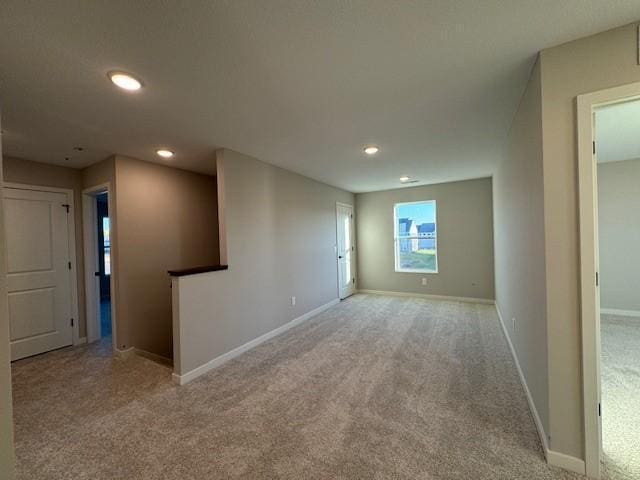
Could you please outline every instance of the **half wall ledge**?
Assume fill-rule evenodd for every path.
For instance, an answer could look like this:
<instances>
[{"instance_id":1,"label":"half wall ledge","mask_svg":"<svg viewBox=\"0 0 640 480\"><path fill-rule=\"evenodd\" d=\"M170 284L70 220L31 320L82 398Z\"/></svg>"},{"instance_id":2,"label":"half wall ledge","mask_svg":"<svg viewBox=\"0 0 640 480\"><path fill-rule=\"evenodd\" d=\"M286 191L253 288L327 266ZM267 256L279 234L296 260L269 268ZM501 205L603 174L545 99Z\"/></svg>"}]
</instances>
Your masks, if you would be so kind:
<instances>
[{"instance_id":1,"label":"half wall ledge","mask_svg":"<svg viewBox=\"0 0 640 480\"><path fill-rule=\"evenodd\" d=\"M183 269L177 270L169 270L168 272L170 276L175 277L179 277L184 276L204 273L216 271L227 270L229 265L211 265L209 266L201 266Z\"/></svg>"}]
</instances>

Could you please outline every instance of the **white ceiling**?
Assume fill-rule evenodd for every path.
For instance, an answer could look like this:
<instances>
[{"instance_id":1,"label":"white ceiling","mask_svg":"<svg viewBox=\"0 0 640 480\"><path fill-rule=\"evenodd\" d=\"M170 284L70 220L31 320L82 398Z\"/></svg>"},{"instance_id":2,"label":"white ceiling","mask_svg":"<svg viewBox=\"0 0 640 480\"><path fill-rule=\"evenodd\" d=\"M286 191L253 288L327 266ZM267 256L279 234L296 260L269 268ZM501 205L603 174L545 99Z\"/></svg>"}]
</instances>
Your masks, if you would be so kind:
<instances>
[{"instance_id":1,"label":"white ceiling","mask_svg":"<svg viewBox=\"0 0 640 480\"><path fill-rule=\"evenodd\" d=\"M4 154L80 168L115 153L158 162L154 153L158 146L168 146L178 152L171 165L202 171L212 170L212 152L221 145L354 192L399 187L398 176L407 175L426 183L485 176L492 173L492 166L503 147L508 129L537 50L640 19L640 0L480 0L349 0L254 0L173 2L117 0L107 2L2 0L0 7L0 101L3 108ZM115 68L137 73L147 86L137 94L127 94L112 87L105 74ZM372 159L363 155L362 146L370 143L380 144L382 151ZM73 146L84 146L84 152L74 152Z\"/></svg>"},{"instance_id":2,"label":"white ceiling","mask_svg":"<svg viewBox=\"0 0 640 480\"><path fill-rule=\"evenodd\" d=\"M604 107L596 111L596 137L597 159L598 163L620 161L640 158L640 100Z\"/></svg>"}]
</instances>

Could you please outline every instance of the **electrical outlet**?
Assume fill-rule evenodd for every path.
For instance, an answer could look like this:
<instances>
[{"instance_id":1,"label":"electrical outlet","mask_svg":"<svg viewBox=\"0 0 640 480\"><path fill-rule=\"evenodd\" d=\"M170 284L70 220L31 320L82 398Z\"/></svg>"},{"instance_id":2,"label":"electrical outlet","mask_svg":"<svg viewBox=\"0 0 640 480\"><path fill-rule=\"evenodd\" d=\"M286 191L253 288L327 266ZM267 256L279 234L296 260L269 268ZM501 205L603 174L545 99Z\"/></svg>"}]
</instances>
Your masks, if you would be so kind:
<instances>
[{"instance_id":1,"label":"electrical outlet","mask_svg":"<svg viewBox=\"0 0 640 480\"><path fill-rule=\"evenodd\" d=\"M296 304L296 298L297 297L293 296L291 298L291 306L295 306Z\"/></svg>"},{"instance_id":2,"label":"electrical outlet","mask_svg":"<svg viewBox=\"0 0 640 480\"><path fill-rule=\"evenodd\" d=\"M425 286L427 285L427 279L428 278L424 277L422 279L422 285Z\"/></svg>"},{"instance_id":3,"label":"electrical outlet","mask_svg":"<svg viewBox=\"0 0 640 480\"><path fill-rule=\"evenodd\" d=\"M512 319L512 326L514 333L516 330L516 320L514 316Z\"/></svg>"}]
</instances>

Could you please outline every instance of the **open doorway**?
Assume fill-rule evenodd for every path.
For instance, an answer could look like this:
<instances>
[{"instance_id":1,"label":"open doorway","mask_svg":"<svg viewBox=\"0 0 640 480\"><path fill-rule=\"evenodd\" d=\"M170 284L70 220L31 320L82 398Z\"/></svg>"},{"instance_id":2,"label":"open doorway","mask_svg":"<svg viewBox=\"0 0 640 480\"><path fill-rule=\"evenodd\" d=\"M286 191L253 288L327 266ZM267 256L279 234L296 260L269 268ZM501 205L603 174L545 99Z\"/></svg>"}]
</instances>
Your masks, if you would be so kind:
<instances>
[{"instance_id":1,"label":"open doorway","mask_svg":"<svg viewBox=\"0 0 640 480\"><path fill-rule=\"evenodd\" d=\"M85 277L87 313L87 334L89 343L100 340L111 345L115 345L115 314L113 292L112 230L111 203L109 185L101 185L83 191L83 209L85 260Z\"/></svg>"},{"instance_id":2,"label":"open doorway","mask_svg":"<svg viewBox=\"0 0 640 480\"><path fill-rule=\"evenodd\" d=\"M578 111L582 312L586 472L590 477L611 480L624 480L640 478L640 458L637 454L640 443L640 271L640 187L640 83L578 97Z\"/></svg>"},{"instance_id":3,"label":"open doorway","mask_svg":"<svg viewBox=\"0 0 640 480\"><path fill-rule=\"evenodd\" d=\"M110 237L110 222L108 206L108 193L104 192L96 195L96 228L98 243L98 265L99 269L93 274L99 278L100 309L100 329L101 337L110 337L112 333L111 314L111 303L110 286L111 264Z\"/></svg>"},{"instance_id":4,"label":"open doorway","mask_svg":"<svg viewBox=\"0 0 640 480\"><path fill-rule=\"evenodd\" d=\"M640 199L640 99L601 107L595 109L596 162L597 193L600 306L602 424L602 456L605 478L615 480L640 479L640 342Z\"/></svg>"}]
</instances>

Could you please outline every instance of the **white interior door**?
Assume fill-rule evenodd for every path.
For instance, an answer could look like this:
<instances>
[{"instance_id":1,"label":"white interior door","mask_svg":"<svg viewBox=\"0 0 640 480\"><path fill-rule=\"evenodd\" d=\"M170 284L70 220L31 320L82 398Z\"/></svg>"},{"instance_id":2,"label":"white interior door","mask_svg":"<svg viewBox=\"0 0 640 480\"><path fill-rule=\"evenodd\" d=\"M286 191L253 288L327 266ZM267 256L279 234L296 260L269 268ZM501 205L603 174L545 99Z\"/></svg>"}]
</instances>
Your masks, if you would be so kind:
<instances>
[{"instance_id":1,"label":"white interior door","mask_svg":"<svg viewBox=\"0 0 640 480\"><path fill-rule=\"evenodd\" d=\"M72 344L70 268L67 194L13 188L3 188L8 272L8 296L11 349L11 359L15 360Z\"/></svg>"},{"instance_id":2,"label":"white interior door","mask_svg":"<svg viewBox=\"0 0 640 480\"><path fill-rule=\"evenodd\" d=\"M339 295L340 299L346 298L355 292L355 280L354 261L355 243L353 223L353 207L349 205L337 204L337 243L338 265Z\"/></svg>"}]
</instances>

